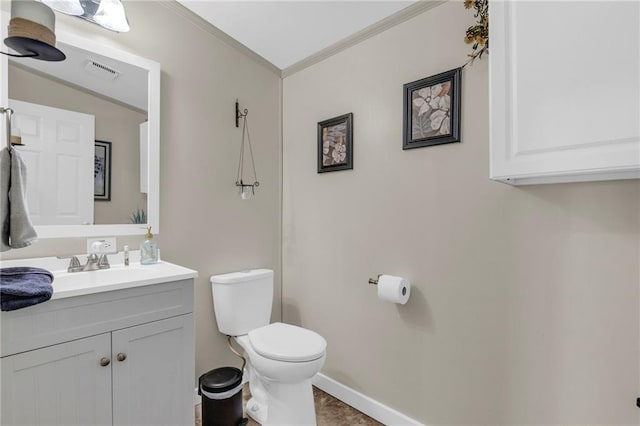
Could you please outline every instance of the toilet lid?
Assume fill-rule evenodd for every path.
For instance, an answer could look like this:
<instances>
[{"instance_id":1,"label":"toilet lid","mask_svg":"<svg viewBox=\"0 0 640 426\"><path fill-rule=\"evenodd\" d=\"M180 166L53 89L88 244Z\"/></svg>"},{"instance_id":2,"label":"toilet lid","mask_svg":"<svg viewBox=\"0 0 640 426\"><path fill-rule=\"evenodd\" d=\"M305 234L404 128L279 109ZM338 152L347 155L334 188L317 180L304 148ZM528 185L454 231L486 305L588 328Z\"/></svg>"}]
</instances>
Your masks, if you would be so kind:
<instances>
[{"instance_id":1,"label":"toilet lid","mask_svg":"<svg viewBox=\"0 0 640 426\"><path fill-rule=\"evenodd\" d=\"M326 340L318 334L310 330L288 324L280 323L273 323L273 324L253 330L248 333L249 340L253 349L260 355L271 359L283 361L296 362L309 361L317 359L324 355L326 348Z\"/></svg>"}]
</instances>

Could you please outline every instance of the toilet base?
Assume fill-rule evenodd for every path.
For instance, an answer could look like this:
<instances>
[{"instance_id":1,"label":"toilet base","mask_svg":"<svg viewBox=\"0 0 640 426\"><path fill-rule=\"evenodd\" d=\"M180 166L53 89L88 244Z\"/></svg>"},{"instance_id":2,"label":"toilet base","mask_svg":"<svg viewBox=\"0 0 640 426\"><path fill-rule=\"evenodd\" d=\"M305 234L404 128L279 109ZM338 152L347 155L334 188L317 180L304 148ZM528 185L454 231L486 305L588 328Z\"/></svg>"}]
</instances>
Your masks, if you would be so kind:
<instances>
[{"instance_id":1,"label":"toilet base","mask_svg":"<svg viewBox=\"0 0 640 426\"><path fill-rule=\"evenodd\" d=\"M283 383L264 378L259 375L248 360L246 374L248 372L251 397L246 406L246 414L262 426L316 426L316 419L315 408L311 378L297 383Z\"/></svg>"},{"instance_id":2,"label":"toilet base","mask_svg":"<svg viewBox=\"0 0 640 426\"><path fill-rule=\"evenodd\" d=\"M255 398L251 398L246 405L246 414L259 424L265 425L267 420L267 406L258 402Z\"/></svg>"},{"instance_id":3,"label":"toilet base","mask_svg":"<svg viewBox=\"0 0 640 426\"><path fill-rule=\"evenodd\" d=\"M284 362L265 358L257 354L253 349L246 336L237 336L236 340L245 350L246 367L249 377L249 385L251 393L251 399L247 405L247 414L263 426L316 426L316 421L315 407L311 380L320 370L326 359L326 354L317 359L303 362Z\"/></svg>"},{"instance_id":4,"label":"toilet base","mask_svg":"<svg viewBox=\"0 0 640 426\"><path fill-rule=\"evenodd\" d=\"M311 380L306 380L302 382L293 384L289 383L280 383L262 379L262 384L266 392L266 405L261 403L252 397L247 404L247 414L256 421L264 426L316 426L316 420L315 408Z\"/></svg>"}]
</instances>

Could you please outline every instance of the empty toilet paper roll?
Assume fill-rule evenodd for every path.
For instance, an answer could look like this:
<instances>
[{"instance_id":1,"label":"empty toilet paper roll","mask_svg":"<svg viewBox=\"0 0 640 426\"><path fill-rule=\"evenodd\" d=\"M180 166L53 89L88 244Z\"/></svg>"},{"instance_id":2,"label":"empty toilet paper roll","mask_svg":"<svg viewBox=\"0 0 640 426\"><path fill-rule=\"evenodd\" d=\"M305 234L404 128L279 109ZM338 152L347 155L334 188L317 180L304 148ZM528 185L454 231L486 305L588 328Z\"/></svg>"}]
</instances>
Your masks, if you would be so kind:
<instances>
[{"instance_id":1,"label":"empty toilet paper roll","mask_svg":"<svg viewBox=\"0 0 640 426\"><path fill-rule=\"evenodd\" d=\"M378 298L384 301L403 304L407 303L410 295L410 282L402 277L387 275L381 275L378 279L377 290Z\"/></svg>"}]
</instances>

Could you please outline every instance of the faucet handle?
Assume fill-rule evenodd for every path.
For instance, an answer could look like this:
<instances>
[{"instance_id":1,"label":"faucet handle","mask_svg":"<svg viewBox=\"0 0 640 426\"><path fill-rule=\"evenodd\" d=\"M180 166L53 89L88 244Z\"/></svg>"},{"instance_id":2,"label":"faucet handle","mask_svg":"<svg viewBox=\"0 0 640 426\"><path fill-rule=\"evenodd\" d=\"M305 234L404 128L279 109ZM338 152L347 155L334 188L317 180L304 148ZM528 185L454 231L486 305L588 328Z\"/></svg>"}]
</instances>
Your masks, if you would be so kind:
<instances>
[{"instance_id":1,"label":"faucet handle","mask_svg":"<svg viewBox=\"0 0 640 426\"><path fill-rule=\"evenodd\" d=\"M111 267L110 266L107 255L106 253L105 253L101 255L98 261L98 268L101 269L108 269Z\"/></svg>"},{"instance_id":2,"label":"faucet handle","mask_svg":"<svg viewBox=\"0 0 640 426\"><path fill-rule=\"evenodd\" d=\"M77 272L81 270L82 266L79 260L76 256L72 256L68 267L68 272Z\"/></svg>"},{"instance_id":3,"label":"faucet handle","mask_svg":"<svg viewBox=\"0 0 640 426\"><path fill-rule=\"evenodd\" d=\"M82 271L82 266L77 256L73 255L69 255L71 256L57 256L58 259L70 259L70 262L67 269L67 272L78 272Z\"/></svg>"}]
</instances>

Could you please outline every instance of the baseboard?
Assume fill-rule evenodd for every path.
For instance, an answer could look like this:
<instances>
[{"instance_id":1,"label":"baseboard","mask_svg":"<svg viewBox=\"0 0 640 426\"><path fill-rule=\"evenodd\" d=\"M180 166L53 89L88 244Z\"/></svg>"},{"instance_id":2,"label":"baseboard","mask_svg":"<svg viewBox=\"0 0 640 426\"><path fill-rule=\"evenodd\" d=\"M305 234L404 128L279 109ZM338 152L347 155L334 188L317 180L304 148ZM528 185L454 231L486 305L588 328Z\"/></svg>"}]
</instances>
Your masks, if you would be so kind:
<instances>
[{"instance_id":1,"label":"baseboard","mask_svg":"<svg viewBox=\"0 0 640 426\"><path fill-rule=\"evenodd\" d=\"M363 413L387 426L424 426L424 424L405 415L375 400L328 377L319 372L312 380L313 384L320 389ZM194 406L201 404L201 397L198 393L197 387L194 391Z\"/></svg>"},{"instance_id":2,"label":"baseboard","mask_svg":"<svg viewBox=\"0 0 640 426\"><path fill-rule=\"evenodd\" d=\"M423 426L425 425L355 390L348 387L319 372L312 380L313 384L320 389L376 420L388 426L408 426L419 425Z\"/></svg>"}]
</instances>

